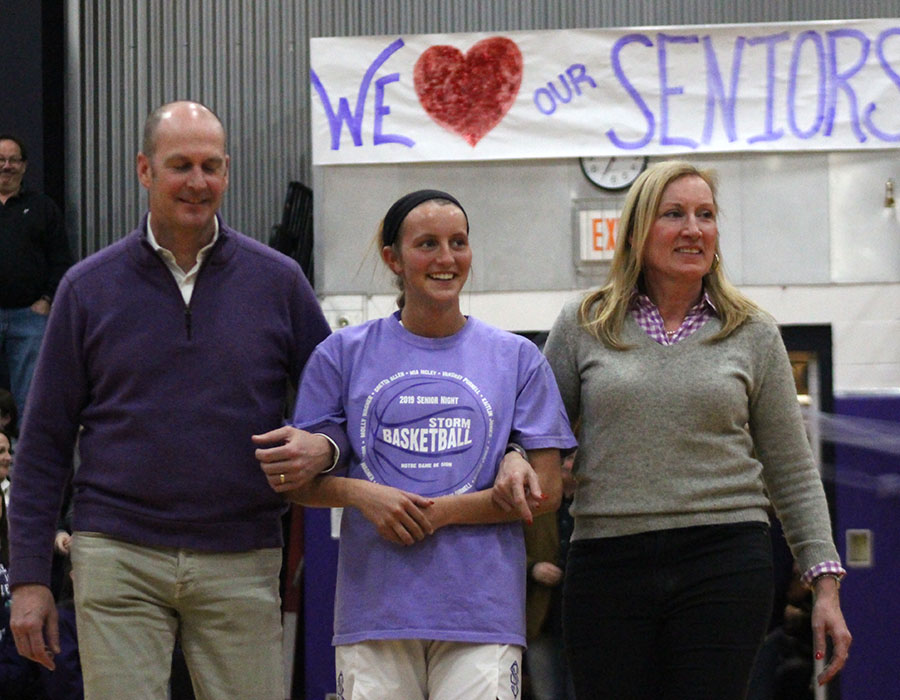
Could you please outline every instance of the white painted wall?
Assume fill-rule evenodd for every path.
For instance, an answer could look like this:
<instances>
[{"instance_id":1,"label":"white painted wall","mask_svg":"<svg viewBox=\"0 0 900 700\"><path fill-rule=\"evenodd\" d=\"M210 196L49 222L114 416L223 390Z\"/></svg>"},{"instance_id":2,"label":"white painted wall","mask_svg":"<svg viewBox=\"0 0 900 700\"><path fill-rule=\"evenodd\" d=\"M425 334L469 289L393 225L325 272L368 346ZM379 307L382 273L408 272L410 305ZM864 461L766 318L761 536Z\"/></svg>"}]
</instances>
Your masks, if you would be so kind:
<instances>
[{"instance_id":1,"label":"white painted wall","mask_svg":"<svg viewBox=\"0 0 900 700\"><path fill-rule=\"evenodd\" d=\"M692 158L696 164L717 169L720 179L720 240L726 272L731 280L783 324L831 324L833 337L834 393L900 393L900 151L751 155ZM511 331L549 330L562 304L604 279L604 266L587 276L578 273L572 212L575 200L610 197L586 182L575 159L513 162L398 166L345 166L316 169L316 277L326 313L333 327L386 315L395 309L389 277L381 271L370 243L380 217L397 196L420 187L438 187L457 194L478 226L473 232L474 274L464 295L464 311ZM885 181L894 180L899 203L885 208Z\"/></svg>"},{"instance_id":2,"label":"white painted wall","mask_svg":"<svg viewBox=\"0 0 900 700\"><path fill-rule=\"evenodd\" d=\"M854 284L842 285L741 286L742 291L770 312L781 324L831 324L833 336L833 376L835 393L900 393L900 284ZM565 301L581 296L582 291L473 293L464 294L464 311L490 323L514 331L531 331L548 330ZM334 328L390 314L395 308L393 295L342 295L323 298L326 316Z\"/></svg>"}]
</instances>

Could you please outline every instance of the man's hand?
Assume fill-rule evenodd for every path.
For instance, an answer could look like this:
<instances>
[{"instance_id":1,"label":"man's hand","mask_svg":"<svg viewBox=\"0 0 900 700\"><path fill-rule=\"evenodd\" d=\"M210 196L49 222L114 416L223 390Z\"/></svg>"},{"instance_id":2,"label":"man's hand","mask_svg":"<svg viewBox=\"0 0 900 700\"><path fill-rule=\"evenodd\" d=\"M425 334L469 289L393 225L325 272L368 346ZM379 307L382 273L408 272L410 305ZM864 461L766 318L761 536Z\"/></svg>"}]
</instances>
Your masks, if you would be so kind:
<instances>
[{"instance_id":1,"label":"man's hand","mask_svg":"<svg viewBox=\"0 0 900 700\"><path fill-rule=\"evenodd\" d=\"M251 436L253 441L258 447L255 455L271 487L279 493L301 488L317 475L332 466L333 460L333 447L330 441L321 435L316 435L290 426L286 426L260 435Z\"/></svg>"},{"instance_id":2,"label":"man's hand","mask_svg":"<svg viewBox=\"0 0 900 700\"><path fill-rule=\"evenodd\" d=\"M52 671L56 668L53 659L54 655L60 653L57 612L52 594L48 587L40 584L24 584L15 587L12 592L11 615L10 625L19 654L44 666Z\"/></svg>"},{"instance_id":3,"label":"man's hand","mask_svg":"<svg viewBox=\"0 0 900 700\"><path fill-rule=\"evenodd\" d=\"M516 511L525 522L529 524L533 523L533 512L545 499L541 489L538 475L529 463L514 450L505 455L501 462L492 491L492 501L506 512Z\"/></svg>"}]
</instances>

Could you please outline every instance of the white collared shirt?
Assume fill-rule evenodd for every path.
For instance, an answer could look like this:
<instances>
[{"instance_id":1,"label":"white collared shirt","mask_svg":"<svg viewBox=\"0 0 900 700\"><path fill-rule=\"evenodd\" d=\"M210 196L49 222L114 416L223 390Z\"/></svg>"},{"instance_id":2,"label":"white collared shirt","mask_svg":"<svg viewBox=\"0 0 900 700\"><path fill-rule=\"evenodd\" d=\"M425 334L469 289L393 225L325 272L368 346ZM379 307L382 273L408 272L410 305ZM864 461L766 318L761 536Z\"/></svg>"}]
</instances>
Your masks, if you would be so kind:
<instances>
[{"instance_id":1,"label":"white collared shirt","mask_svg":"<svg viewBox=\"0 0 900 700\"><path fill-rule=\"evenodd\" d=\"M147 230L147 239L151 246L164 262L173 275L186 304L189 304L198 273L203 261L210 251L218 238L219 229L218 218L214 216L214 233L211 241L198 252L196 261L192 268L186 272L177 264L174 254L169 250L159 245L151 229L151 217L148 213Z\"/></svg>"}]
</instances>

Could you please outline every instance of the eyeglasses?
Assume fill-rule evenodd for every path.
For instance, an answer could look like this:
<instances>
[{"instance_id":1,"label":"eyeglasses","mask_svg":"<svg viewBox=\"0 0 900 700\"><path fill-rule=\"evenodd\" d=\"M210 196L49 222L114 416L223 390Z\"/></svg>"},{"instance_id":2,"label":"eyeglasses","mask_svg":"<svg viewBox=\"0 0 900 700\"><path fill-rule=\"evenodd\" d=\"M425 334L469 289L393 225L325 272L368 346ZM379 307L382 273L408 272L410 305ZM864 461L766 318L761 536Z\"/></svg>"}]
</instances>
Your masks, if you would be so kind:
<instances>
[{"instance_id":1,"label":"eyeglasses","mask_svg":"<svg viewBox=\"0 0 900 700\"><path fill-rule=\"evenodd\" d=\"M17 166L24 162L24 159L19 157L4 157L0 156L0 167L7 164Z\"/></svg>"}]
</instances>

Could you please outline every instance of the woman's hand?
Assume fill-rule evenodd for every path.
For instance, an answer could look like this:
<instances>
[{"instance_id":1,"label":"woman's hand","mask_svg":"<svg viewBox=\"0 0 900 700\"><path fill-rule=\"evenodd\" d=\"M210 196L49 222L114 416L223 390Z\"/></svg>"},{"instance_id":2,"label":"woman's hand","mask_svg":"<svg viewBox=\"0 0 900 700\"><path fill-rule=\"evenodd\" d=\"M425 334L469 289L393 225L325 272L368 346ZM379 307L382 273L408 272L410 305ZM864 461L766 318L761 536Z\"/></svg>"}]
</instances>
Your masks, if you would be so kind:
<instances>
[{"instance_id":1,"label":"woman's hand","mask_svg":"<svg viewBox=\"0 0 900 700\"><path fill-rule=\"evenodd\" d=\"M533 513L541 504L545 500L541 489L539 477L530 463L514 451L510 451L502 459L492 491L493 502L500 508L507 513L515 511L521 519L530 524L533 522Z\"/></svg>"},{"instance_id":2,"label":"woman's hand","mask_svg":"<svg viewBox=\"0 0 900 700\"><path fill-rule=\"evenodd\" d=\"M435 503L431 499L391 487L362 480L352 480L358 483L351 484L356 492L352 499L352 506L358 509L366 519L373 523L380 536L393 543L408 546L422 540L427 536L433 534L434 528L425 511Z\"/></svg>"},{"instance_id":3,"label":"woman's hand","mask_svg":"<svg viewBox=\"0 0 900 700\"><path fill-rule=\"evenodd\" d=\"M818 578L814 590L814 603L812 613L812 623L815 658L820 660L825 658L826 648L826 636L831 638L833 645L832 656L827 665L817 679L820 686L832 680L845 664L852 639L840 608L837 580L829 576Z\"/></svg>"}]
</instances>

